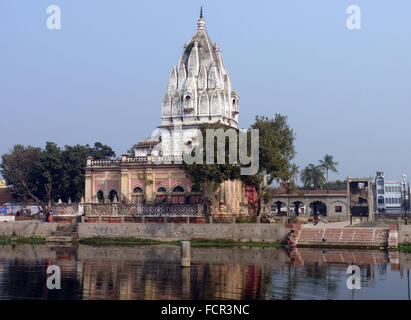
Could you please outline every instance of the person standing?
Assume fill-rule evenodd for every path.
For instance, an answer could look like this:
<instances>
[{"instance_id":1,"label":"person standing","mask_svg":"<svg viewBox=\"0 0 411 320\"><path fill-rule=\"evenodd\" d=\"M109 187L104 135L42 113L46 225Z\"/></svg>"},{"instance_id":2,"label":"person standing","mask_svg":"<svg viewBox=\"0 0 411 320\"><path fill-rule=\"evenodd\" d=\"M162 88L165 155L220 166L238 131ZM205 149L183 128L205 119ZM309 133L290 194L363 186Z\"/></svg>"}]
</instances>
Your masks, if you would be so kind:
<instances>
[{"instance_id":1,"label":"person standing","mask_svg":"<svg viewBox=\"0 0 411 320\"><path fill-rule=\"evenodd\" d=\"M52 209L51 209L48 216L48 222L52 222L53 218L53 213Z\"/></svg>"}]
</instances>

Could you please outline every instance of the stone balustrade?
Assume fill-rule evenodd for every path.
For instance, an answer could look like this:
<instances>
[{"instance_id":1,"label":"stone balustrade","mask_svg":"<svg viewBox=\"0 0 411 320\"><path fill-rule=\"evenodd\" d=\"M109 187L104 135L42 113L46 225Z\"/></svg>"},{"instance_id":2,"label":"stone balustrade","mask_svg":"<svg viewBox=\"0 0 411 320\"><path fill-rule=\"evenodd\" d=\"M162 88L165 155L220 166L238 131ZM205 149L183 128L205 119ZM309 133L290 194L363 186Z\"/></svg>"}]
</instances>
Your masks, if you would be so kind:
<instances>
[{"instance_id":1,"label":"stone balustrade","mask_svg":"<svg viewBox=\"0 0 411 320\"><path fill-rule=\"evenodd\" d=\"M140 216L153 217L203 217L202 204L162 204L158 205L140 204L132 204L112 203L108 204L90 203L80 203L78 204L56 204L53 208L53 214L56 216L71 216L73 217L85 214L86 217L136 217Z\"/></svg>"},{"instance_id":2,"label":"stone balustrade","mask_svg":"<svg viewBox=\"0 0 411 320\"><path fill-rule=\"evenodd\" d=\"M124 154L121 159L103 160L95 160L91 158L87 159L87 167L115 167L139 164L153 164L151 163L160 164L167 164L178 163L176 164L182 163L184 157L180 156L143 156L131 157Z\"/></svg>"}]
</instances>

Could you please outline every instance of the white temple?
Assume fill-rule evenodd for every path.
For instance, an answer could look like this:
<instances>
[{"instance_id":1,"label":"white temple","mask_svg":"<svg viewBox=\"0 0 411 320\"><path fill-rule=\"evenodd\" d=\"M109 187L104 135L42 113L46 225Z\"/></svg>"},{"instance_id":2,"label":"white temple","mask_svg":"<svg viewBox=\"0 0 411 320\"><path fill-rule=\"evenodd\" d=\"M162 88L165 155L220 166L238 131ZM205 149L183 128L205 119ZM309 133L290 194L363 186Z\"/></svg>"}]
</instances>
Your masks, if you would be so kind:
<instances>
[{"instance_id":1,"label":"white temple","mask_svg":"<svg viewBox=\"0 0 411 320\"><path fill-rule=\"evenodd\" d=\"M233 128L238 128L239 100L238 94L232 88L229 76L224 66L218 43L213 44L206 30L202 10L197 25L197 29L189 41L185 44L183 53L177 66L173 67L170 75L167 89L162 104L162 121L156 134L134 146L136 156L147 155L147 146L156 145L151 154L155 156L159 155L166 156L171 155L180 156L185 145L191 144L201 123L212 123L220 121L224 124ZM152 151L151 147L148 152Z\"/></svg>"}]
</instances>

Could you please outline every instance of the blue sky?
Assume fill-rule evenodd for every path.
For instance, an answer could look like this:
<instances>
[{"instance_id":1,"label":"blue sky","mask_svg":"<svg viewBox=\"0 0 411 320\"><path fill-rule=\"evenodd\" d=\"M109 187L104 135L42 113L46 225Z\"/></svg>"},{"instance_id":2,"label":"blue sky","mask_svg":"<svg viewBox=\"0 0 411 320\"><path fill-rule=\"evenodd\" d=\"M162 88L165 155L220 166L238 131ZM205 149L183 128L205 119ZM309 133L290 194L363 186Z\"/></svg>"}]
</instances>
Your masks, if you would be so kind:
<instances>
[{"instance_id":1,"label":"blue sky","mask_svg":"<svg viewBox=\"0 0 411 320\"><path fill-rule=\"evenodd\" d=\"M35 0L2 0L0 4L0 102L1 118L0 153L5 153L15 144L43 146L46 141L53 141L62 146L66 144L91 144L98 140L112 146L119 156L138 141L150 135L153 129L160 124L161 102L172 66L177 64L184 45L196 28L200 5L204 5L204 13L210 38L218 42L234 88L240 95L240 126L244 128L251 124L256 114L270 116L279 113L287 116L296 136L296 162L301 168L311 162L315 163L326 153L332 154L339 163L339 173L330 175L331 179L353 176L374 176L376 170L384 170L388 179L399 179L403 172L411 175L410 121L411 33L411 2L407 0L385 1L380 0L246 1L171 1ZM51 31L46 28L46 8L53 4L60 6L62 29ZM347 7L353 3L361 8L361 30L346 29Z\"/></svg>"}]
</instances>

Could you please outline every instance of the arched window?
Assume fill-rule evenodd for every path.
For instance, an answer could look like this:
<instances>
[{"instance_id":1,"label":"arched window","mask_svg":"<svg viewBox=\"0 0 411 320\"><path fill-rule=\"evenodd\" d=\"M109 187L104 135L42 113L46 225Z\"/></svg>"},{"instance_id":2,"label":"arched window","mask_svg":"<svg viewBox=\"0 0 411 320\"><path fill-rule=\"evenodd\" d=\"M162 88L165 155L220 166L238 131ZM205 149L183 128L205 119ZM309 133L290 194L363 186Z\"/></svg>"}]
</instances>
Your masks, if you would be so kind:
<instances>
[{"instance_id":1,"label":"arched window","mask_svg":"<svg viewBox=\"0 0 411 320\"><path fill-rule=\"evenodd\" d=\"M175 187L174 187L172 191L174 193L181 193L185 192L184 188L179 185Z\"/></svg>"},{"instance_id":2,"label":"arched window","mask_svg":"<svg viewBox=\"0 0 411 320\"><path fill-rule=\"evenodd\" d=\"M165 187L163 186L161 186L157 188L157 193L167 193L167 191Z\"/></svg>"},{"instance_id":3,"label":"arched window","mask_svg":"<svg viewBox=\"0 0 411 320\"><path fill-rule=\"evenodd\" d=\"M156 191L155 200L155 202L160 203L166 203L167 201L167 191L165 187L163 186L159 186Z\"/></svg>"},{"instance_id":4,"label":"arched window","mask_svg":"<svg viewBox=\"0 0 411 320\"><path fill-rule=\"evenodd\" d=\"M104 203L104 195L103 190L102 192L101 190L97 192L97 199L99 203Z\"/></svg>"},{"instance_id":5,"label":"arched window","mask_svg":"<svg viewBox=\"0 0 411 320\"><path fill-rule=\"evenodd\" d=\"M133 189L133 193L140 194L144 193L143 192L143 189L141 187L137 186Z\"/></svg>"},{"instance_id":6,"label":"arched window","mask_svg":"<svg viewBox=\"0 0 411 320\"><path fill-rule=\"evenodd\" d=\"M197 185L193 185L191 188L191 192L197 192L195 193L200 192L200 189Z\"/></svg>"},{"instance_id":7,"label":"arched window","mask_svg":"<svg viewBox=\"0 0 411 320\"><path fill-rule=\"evenodd\" d=\"M378 203L380 204L384 204L384 198L382 197L378 197Z\"/></svg>"},{"instance_id":8,"label":"arched window","mask_svg":"<svg viewBox=\"0 0 411 320\"><path fill-rule=\"evenodd\" d=\"M118 195L116 190L111 190L109 193L109 198L110 202L117 202L118 200Z\"/></svg>"}]
</instances>

